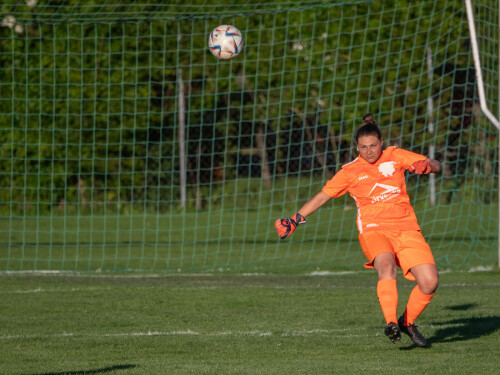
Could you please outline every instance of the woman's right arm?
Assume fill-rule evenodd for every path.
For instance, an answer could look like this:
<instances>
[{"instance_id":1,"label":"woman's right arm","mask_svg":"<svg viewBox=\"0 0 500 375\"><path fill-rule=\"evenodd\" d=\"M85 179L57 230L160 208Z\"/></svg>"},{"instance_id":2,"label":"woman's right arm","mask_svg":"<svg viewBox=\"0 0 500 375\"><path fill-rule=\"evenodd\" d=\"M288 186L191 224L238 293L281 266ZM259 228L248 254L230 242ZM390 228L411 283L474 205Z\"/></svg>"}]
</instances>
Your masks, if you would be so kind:
<instances>
[{"instance_id":1,"label":"woman's right arm","mask_svg":"<svg viewBox=\"0 0 500 375\"><path fill-rule=\"evenodd\" d=\"M306 217L313 213L333 197L337 197L346 193L350 183L345 173L341 170L331 179L326 183L322 190L301 207L297 213L290 218L280 219L276 220L275 227L281 238L284 239L292 234L292 233L298 225L306 223Z\"/></svg>"},{"instance_id":2,"label":"woman's right arm","mask_svg":"<svg viewBox=\"0 0 500 375\"><path fill-rule=\"evenodd\" d=\"M275 223L275 227L281 239L284 239L291 235L298 225L306 223L306 217L314 212L331 199L331 197L322 191L317 194L305 204L301 208L297 213L290 218L278 219Z\"/></svg>"},{"instance_id":3,"label":"woman's right arm","mask_svg":"<svg viewBox=\"0 0 500 375\"><path fill-rule=\"evenodd\" d=\"M322 191L318 193L311 199L300 208L298 212L300 214L304 217L306 217L313 213L323 205L329 201L332 197L331 197Z\"/></svg>"}]
</instances>

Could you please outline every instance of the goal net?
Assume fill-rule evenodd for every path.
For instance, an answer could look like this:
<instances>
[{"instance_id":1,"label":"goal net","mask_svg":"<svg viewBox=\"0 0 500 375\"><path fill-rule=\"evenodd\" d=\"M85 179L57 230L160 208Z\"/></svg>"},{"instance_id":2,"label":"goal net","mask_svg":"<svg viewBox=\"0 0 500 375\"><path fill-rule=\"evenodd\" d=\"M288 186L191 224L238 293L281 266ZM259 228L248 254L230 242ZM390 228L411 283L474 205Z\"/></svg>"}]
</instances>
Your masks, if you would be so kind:
<instances>
[{"instance_id":1,"label":"goal net","mask_svg":"<svg viewBox=\"0 0 500 375\"><path fill-rule=\"evenodd\" d=\"M27 0L0 6L0 182L0 271L143 272L306 272L362 269L363 256L358 245L354 202L347 196L333 200L308 218L308 223L283 242L278 238L273 223L278 218L293 215L345 163L357 156L351 139L365 112L373 112L380 125L386 145L395 145L439 159L444 170L435 177L408 175L408 191L423 231L442 270L493 266L497 260L498 224L498 132L480 112L464 4L460 1L352 1L338 2L318 0L222 1L88 1L40 2ZM498 6L488 1L473 1L486 95L493 113L498 113ZM206 48L209 32L219 24L234 24L244 35L243 53L230 61L218 61Z\"/></svg>"}]
</instances>

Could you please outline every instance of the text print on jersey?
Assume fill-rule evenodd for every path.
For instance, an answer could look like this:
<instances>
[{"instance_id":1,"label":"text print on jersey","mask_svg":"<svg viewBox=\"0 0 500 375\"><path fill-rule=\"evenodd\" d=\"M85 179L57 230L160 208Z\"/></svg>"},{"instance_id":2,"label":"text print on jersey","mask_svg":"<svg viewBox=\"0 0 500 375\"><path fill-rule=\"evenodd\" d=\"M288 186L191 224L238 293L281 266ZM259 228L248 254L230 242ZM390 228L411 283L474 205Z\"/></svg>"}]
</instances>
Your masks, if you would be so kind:
<instances>
[{"instance_id":1,"label":"text print on jersey","mask_svg":"<svg viewBox=\"0 0 500 375\"><path fill-rule=\"evenodd\" d=\"M387 201L395 197L400 194L401 194L401 190L397 187L392 186L379 183L376 183L371 190L369 194L370 197L372 194L376 189L378 190L375 195L371 197L372 204L373 203L383 201ZM379 192L382 188L383 191Z\"/></svg>"}]
</instances>

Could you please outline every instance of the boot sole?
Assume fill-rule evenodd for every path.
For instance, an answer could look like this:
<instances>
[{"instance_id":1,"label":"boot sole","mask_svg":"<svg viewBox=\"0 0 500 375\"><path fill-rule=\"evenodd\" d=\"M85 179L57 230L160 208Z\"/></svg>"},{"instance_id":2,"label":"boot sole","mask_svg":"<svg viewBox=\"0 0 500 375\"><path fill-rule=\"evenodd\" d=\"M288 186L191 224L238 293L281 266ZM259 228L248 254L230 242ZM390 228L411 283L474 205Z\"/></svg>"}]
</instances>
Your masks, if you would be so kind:
<instances>
[{"instance_id":1,"label":"boot sole","mask_svg":"<svg viewBox=\"0 0 500 375\"><path fill-rule=\"evenodd\" d=\"M392 343L400 342L401 340L401 333L397 325L390 325L392 326L387 326L384 331L385 335L390 339Z\"/></svg>"}]
</instances>

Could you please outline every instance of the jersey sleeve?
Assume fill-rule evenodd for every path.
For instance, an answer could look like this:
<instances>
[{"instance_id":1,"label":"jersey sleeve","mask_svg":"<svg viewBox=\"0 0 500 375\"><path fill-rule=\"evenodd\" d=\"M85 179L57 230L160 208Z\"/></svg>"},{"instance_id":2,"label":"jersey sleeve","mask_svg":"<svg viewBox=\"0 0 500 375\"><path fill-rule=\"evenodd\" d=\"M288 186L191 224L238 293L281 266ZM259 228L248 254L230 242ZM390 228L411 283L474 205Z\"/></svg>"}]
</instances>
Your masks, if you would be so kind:
<instances>
[{"instance_id":1,"label":"jersey sleeve","mask_svg":"<svg viewBox=\"0 0 500 375\"><path fill-rule=\"evenodd\" d=\"M329 181L327 181L322 190L326 194L333 198L335 198L345 194L348 190L350 184L346 174L344 170L341 170L335 174Z\"/></svg>"},{"instance_id":2,"label":"jersey sleeve","mask_svg":"<svg viewBox=\"0 0 500 375\"><path fill-rule=\"evenodd\" d=\"M393 155L397 157L398 162L402 165L405 170L409 168L415 161L424 160L426 159L426 156L416 153L402 149L398 148L396 150L395 148Z\"/></svg>"}]
</instances>

